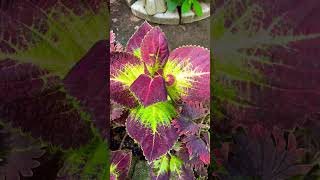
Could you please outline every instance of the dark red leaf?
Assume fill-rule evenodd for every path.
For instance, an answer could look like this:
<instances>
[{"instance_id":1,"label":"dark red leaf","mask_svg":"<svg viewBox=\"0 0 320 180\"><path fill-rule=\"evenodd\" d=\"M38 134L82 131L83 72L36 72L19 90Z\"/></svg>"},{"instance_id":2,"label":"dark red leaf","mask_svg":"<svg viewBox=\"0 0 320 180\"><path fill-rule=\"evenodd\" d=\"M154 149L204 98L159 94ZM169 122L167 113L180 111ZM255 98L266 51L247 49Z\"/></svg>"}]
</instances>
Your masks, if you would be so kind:
<instances>
[{"instance_id":1,"label":"dark red leaf","mask_svg":"<svg viewBox=\"0 0 320 180\"><path fill-rule=\"evenodd\" d=\"M130 89L145 107L153 104L159 102L163 102L167 100L167 92L165 86L165 81L161 76L157 76L153 78L147 75L143 74L136 79L130 87Z\"/></svg>"},{"instance_id":2,"label":"dark red leaf","mask_svg":"<svg viewBox=\"0 0 320 180\"><path fill-rule=\"evenodd\" d=\"M64 85L68 93L78 99L87 112L89 112L96 127L100 130L101 134L105 137L109 134L109 119L106 115L106 113L110 107L106 100L109 96L107 90L109 82L106 76L109 72L109 66L107 58L109 58L108 41L98 41L88 52L71 70L64 80Z\"/></svg>"},{"instance_id":3,"label":"dark red leaf","mask_svg":"<svg viewBox=\"0 0 320 180\"><path fill-rule=\"evenodd\" d=\"M59 77L51 74L48 71L41 69L37 66L31 64L25 63L20 64L13 60L8 59L0 61L0 117L1 119L11 123L15 127L19 127L25 132L30 133L33 137L41 139L57 146L61 146L65 148L78 147L89 142L93 136L90 126L82 117L79 110L75 108L73 100L68 96L63 88L62 82Z\"/></svg>"},{"instance_id":4,"label":"dark red leaf","mask_svg":"<svg viewBox=\"0 0 320 180\"><path fill-rule=\"evenodd\" d=\"M145 21L131 37L127 43L126 52L133 53L134 53L135 50L141 47L141 44L145 36L152 28L152 27L149 23Z\"/></svg>"},{"instance_id":5,"label":"dark red leaf","mask_svg":"<svg viewBox=\"0 0 320 180\"><path fill-rule=\"evenodd\" d=\"M153 135L152 129L146 127L137 120L136 120L131 117L130 116L127 120L126 126L128 134L136 141L139 143L143 151L143 153L145 157L148 161L152 161L159 158L160 157L165 154L172 148L174 144L178 139L178 135L174 127L172 126L158 126L157 128L157 132Z\"/></svg>"},{"instance_id":6,"label":"dark red leaf","mask_svg":"<svg viewBox=\"0 0 320 180\"><path fill-rule=\"evenodd\" d=\"M168 43L164 34L159 27L153 27L147 34L144 38L141 45L141 52L142 60L148 65L152 66L152 67L156 64L158 64L162 68L165 64L169 56L169 52Z\"/></svg>"}]
</instances>

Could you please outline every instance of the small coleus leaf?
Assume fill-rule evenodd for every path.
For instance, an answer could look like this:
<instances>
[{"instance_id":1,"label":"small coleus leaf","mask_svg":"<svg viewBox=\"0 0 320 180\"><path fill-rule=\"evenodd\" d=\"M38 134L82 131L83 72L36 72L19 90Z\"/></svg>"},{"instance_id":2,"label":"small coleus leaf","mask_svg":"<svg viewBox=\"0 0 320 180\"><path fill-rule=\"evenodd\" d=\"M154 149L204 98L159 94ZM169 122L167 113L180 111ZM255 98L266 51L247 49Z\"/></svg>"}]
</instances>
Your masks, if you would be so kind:
<instances>
[{"instance_id":1,"label":"small coleus leaf","mask_svg":"<svg viewBox=\"0 0 320 180\"><path fill-rule=\"evenodd\" d=\"M206 106L205 103L197 101L185 101L182 108L181 116L185 117L191 120L195 120L204 117L210 113L210 111L209 107Z\"/></svg>"},{"instance_id":2,"label":"small coleus leaf","mask_svg":"<svg viewBox=\"0 0 320 180\"><path fill-rule=\"evenodd\" d=\"M174 75L176 83L168 88L168 92L170 96L176 99L180 98L182 95L183 100L190 101L205 101L209 100L210 94L210 51L202 47L194 46L184 46L173 50L170 54L169 59L164 69L164 76L166 79L168 75Z\"/></svg>"},{"instance_id":3,"label":"small coleus leaf","mask_svg":"<svg viewBox=\"0 0 320 180\"><path fill-rule=\"evenodd\" d=\"M127 176L131 165L132 155L131 151L127 150L120 150L116 151L112 151L111 153L111 157L110 174L110 179L115 178L115 180L125 180Z\"/></svg>"},{"instance_id":4,"label":"small coleus leaf","mask_svg":"<svg viewBox=\"0 0 320 180\"><path fill-rule=\"evenodd\" d=\"M144 155L146 159L150 162L157 159L168 152L173 146L178 139L178 135L174 127L170 125L160 125L157 127L157 131L154 133L152 129L149 127L145 127L141 122L134 118L130 116L128 117L126 124L126 128L128 133L133 139L139 143L142 149Z\"/></svg>"},{"instance_id":5,"label":"small coleus leaf","mask_svg":"<svg viewBox=\"0 0 320 180\"><path fill-rule=\"evenodd\" d=\"M110 120L113 121L121 117L122 114L124 113L125 109L124 107L117 103L111 100L111 104L110 102L111 107L110 112L111 110L110 115L111 113Z\"/></svg>"},{"instance_id":6,"label":"small coleus leaf","mask_svg":"<svg viewBox=\"0 0 320 180\"><path fill-rule=\"evenodd\" d=\"M151 176L155 177L151 179L163 179L167 176L169 176L169 168L170 170L169 158L167 154L165 156L164 154L161 158L154 161L153 162L153 166L151 171L153 171L153 173L151 173Z\"/></svg>"},{"instance_id":7,"label":"small coleus leaf","mask_svg":"<svg viewBox=\"0 0 320 180\"><path fill-rule=\"evenodd\" d=\"M108 43L105 39L94 44L92 48L88 52L70 71L63 81L65 87L68 93L79 100L83 108L88 112L89 112L95 125L104 137L108 136L109 132L108 124L109 124L105 113L109 105L106 102L108 95L106 90L108 86L108 82L105 77L106 74L108 74L108 64L106 58L109 58Z\"/></svg>"},{"instance_id":8,"label":"small coleus leaf","mask_svg":"<svg viewBox=\"0 0 320 180\"><path fill-rule=\"evenodd\" d=\"M283 131L276 128L272 131L271 131L260 125L256 125L250 128L248 133L238 132L234 135L234 143L230 144L229 153L224 156L223 164L229 173L230 178L235 176L256 177L263 179L286 179L298 175L306 174L313 166L312 164L303 164L301 161L305 154L305 149L299 148L293 133L289 133L288 140L285 139Z\"/></svg>"},{"instance_id":9,"label":"small coleus leaf","mask_svg":"<svg viewBox=\"0 0 320 180\"><path fill-rule=\"evenodd\" d=\"M144 38L141 45L141 53L142 59L147 65L151 67L152 70L157 71L158 68L164 66L169 56L169 52L168 43L164 33L161 31L160 27L155 27L149 31Z\"/></svg>"},{"instance_id":10,"label":"small coleus leaf","mask_svg":"<svg viewBox=\"0 0 320 180\"><path fill-rule=\"evenodd\" d=\"M110 52L116 52L114 51L121 52L123 51L123 49L122 45L118 42L116 40L116 36L114 32L112 31L110 31Z\"/></svg>"},{"instance_id":11,"label":"small coleus leaf","mask_svg":"<svg viewBox=\"0 0 320 180\"><path fill-rule=\"evenodd\" d=\"M199 157L201 161L205 164L209 164L210 162L210 150L208 146L201 138L194 135L189 135L191 136L188 136L183 139L184 143L186 143L186 147L187 147L190 158L191 159L194 157Z\"/></svg>"},{"instance_id":12,"label":"small coleus leaf","mask_svg":"<svg viewBox=\"0 0 320 180\"><path fill-rule=\"evenodd\" d=\"M110 98L114 101L126 107L132 108L138 105L137 101L130 91L129 88L134 81L142 74L144 73L144 66L140 64L140 60L135 57L131 54L123 52L114 52L116 53L111 53L110 59L111 57L110 78Z\"/></svg>"},{"instance_id":13,"label":"small coleus leaf","mask_svg":"<svg viewBox=\"0 0 320 180\"><path fill-rule=\"evenodd\" d=\"M155 76L157 77L152 78L148 75L142 74L134 81L130 87L130 89L144 106L146 107L155 103L159 102L163 102L167 100L167 92L165 87L165 83L164 79L160 76Z\"/></svg>"},{"instance_id":14,"label":"small coleus leaf","mask_svg":"<svg viewBox=\"0 0 320 180\"><path fill-rule=\"evenodd\" d=\"M0 179L18 180L22 177L32 177L34 172L31 170L37 167L41 164L35 159L41 157L45 152L39 142L32 138L26 135L21 134L21 132L13 129L7 125L3 126L1 124L0 129L0 142L4 142L2 139L6 139L5 140L5 144L1 144L0 156ZM5 155L2 158L2 153Z\"/></svg>"},{"instance_id":15,"label":"small coleus leaf","mask_svg":"<svg viewBox=\"0 0 320 180\"><path fill-rule=\"evenodd\" d=\"M141 44L145 36L152 28L152 27L146 20L137 30L131 37L128 42L126 48L126 52L132 53L132 54L138 50L141 46Z\"/></svg>"},{"instance_id":16,"label":"small coleus leaf","mask_svg":"<svg viewBox=\"0 0 320 180\"><path fill-rule=\"evenodd\" d=\"M14 128L21 128L23 132L29 133L35 138L41 138L42 140L55 146L59 146L65 148L73 148L78 147L87 143L93 138L93 133L85 113L80 109L77 101L66 93L63 87L62 80L57 76L51 74L47 71L29 63L19 63L14 60L7 59L0 61L0 89L0 118L6 122L10 122Z\"/></svg>"},{"instance_id":17,"label":"small coleus leaf","mask_svg":"<svg viewBox=\"0 0 320 180\"><path fill-rule=\"evenodd\" d=\"M172 123L177 130L179 134L179 136L186 135L192 135L196 134L199 130L199 126L191 120L180 117L178 118L173 120Z\"/></svg>"}]
</instances>

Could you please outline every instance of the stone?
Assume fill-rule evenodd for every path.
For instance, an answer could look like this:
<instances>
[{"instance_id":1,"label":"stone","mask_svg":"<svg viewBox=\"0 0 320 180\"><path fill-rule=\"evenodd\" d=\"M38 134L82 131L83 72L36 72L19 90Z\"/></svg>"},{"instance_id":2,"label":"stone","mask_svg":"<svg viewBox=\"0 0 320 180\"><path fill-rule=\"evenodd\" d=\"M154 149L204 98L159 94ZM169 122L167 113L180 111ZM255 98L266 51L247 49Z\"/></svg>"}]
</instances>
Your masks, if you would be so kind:
<instances>
[{"instance_id":1,"label":"stone","mask_svg":"<svg viewBox=\"0 0 320 180\"><path fill-rule=\"evenodd\" d=\"M164 13L160 13L150 17L150 21L154 22L155 23L161 24L178 25L180 22L180 18L177 8L176 11L173 12L167 11Z\"/></svg>"},{"instance_id":2,"label":"stone","mask_svg":"<svg viewBox=\"0 0 320 180\"><path fill-rule=\"evenodd\" d=\"M166 12L167 8L165 1L166 0L154 0L156 5L156 12L158 13L162 13Z\"/></svg>"},{"instance_id":3,"label":"stone","mask_svg":"<svg viewBox=\"0 0 320 180\"><path fill-rule=\"evenodd\" d=\"M137 0L125 0L128 6L130 6Z\"/></svg>"},{"instance_id":4,"label":"stone","mask_svg":"<svg viewBox=\"0 0 320 180\"><path fill-rule=\"evenodd\" d=\"M195 16L196 16L194 12L190 10L189 12L185 13L182 14L181 12L181 23L183 24L195 22L194 21Z\"/></svg>"},{"instance_id":5,"label":"stone","mask_svg":"<svg viewBox=\"0 0 320 180\"><path fill-rule=\"evenodd\" d=\"M145 0L145 9L148 15L155 15L157 13L155 0Z\"/></svg>"},{"instance_id":6,"label":"stone","mask_svg":"<svg viewBox=\"0 0 320 180\"><path fill-rule=\"evenodd\" d=\"M131 4L131 10L134 15L142 19L149 20L150 20L150 16L147 13L144 7L145 0L140 0L136 1L132 6Z\"/></svg>"},{"instance_id":7,"label":"stone","mask_svg":"<svg viewBox=\"0 0 320 180\"><path fill-rule=\"evenodd\" d=\"M166 4L164 0L145 0L145 8L148 15L154 15L159 13L163 13L166 12L167 9Z\"/></svg>"}]
</instances>

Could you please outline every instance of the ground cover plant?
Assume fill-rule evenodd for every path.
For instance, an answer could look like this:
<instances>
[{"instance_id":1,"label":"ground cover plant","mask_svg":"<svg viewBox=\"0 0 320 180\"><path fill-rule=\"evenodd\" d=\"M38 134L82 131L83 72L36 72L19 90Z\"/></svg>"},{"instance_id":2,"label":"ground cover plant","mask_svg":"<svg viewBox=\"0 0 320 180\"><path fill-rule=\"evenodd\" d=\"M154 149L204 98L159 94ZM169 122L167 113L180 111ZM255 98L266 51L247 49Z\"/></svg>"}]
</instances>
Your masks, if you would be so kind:
<instances>
[{"instance_id":1,"label":"ground cover plant","mask_svg":"<svg viewBox=\"0 0 320 180\"><path fill-rule=\"evenodd\" d=\"M102 1L92 1L88 2L51 0L29 1L13 0L15 1L1 1L0 14L0 131L0 179L16 180L23 179L81 179L107 179L109 175L108 162L109 160L107 142L109 130L106 114L107 105L106 101L108 84L106 79L108 64L106 60L109 52L109 43L106 39L108 12L107 5Z\"/></svg>"},{"instance_id":2,"label":"ground cover plant","mask_svg":"<svg viewBox=\"0 0 320 180\"><path fill-rule=\"evenodd\" d=\"M165 35L159 27L153 27L145 21L132 36L125 47L118 43L113 32L110 33L110 49L111 53L110 76L111 118L112 129L111 134L111 151L110 179L125 179L130 171L130 164L133 159L146 161L148 173L142 178L147 179L191 179L207 177L206 167L210 162L209 130L210 68L210 51L202 47L191 45L183 46L170 51ZM133 171L140 171L132 167Z\"/></svg>"},{"instance_id":3,"label":"ground cover plant","mask_svg":"<svg viewBox=\"0 0 320 180\"><path fill-rule=\"evenodd\" d=\"M319 174L319 103L320 97L318 92L319 86L319 60L320 26L315 20L320 17L319 11L320 3L315 1L306 1L302 4L298 1L262 1L258 0L230 1L215 1L211 25L213 39L212 50L213 70L212 97L211 104L215 123L212 127L215 133L212 138L215 157L210 170L210 175L217 179L319 179Z\"/></svg>"}]
</instances>

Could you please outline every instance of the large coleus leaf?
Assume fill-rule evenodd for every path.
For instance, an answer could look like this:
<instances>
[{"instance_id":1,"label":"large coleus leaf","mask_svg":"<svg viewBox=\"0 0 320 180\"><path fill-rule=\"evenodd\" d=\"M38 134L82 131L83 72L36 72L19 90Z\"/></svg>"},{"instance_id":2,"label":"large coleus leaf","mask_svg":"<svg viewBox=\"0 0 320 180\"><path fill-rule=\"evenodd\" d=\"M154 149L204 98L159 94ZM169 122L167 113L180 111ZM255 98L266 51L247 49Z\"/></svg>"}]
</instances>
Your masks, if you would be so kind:
<instances>
[{"instance_id":1,"label":"large coleus leaf","mask_svg":"<svg viewBox=\"0 0 320 180\"><path fill-rule=\"evenodd\" d=\"M274 2L277 4L264 3L254 0L246 1L220 2L221 6L217 6L212 23L214 40L213 47L215 63L215 85L214 90L215 100L219 101L220 112L231 119L234 125L251 126L259 122L270 129L274 126L289 129L302 125L308 116L318 111L320 95L317 91L319 82L318 62L319 56L318 50L320 26L314 23L319 17L319 2L310 1L306 7L300 2ZM309 18L303 19L308 13L312 14ZM300 8L293 8L293 3ZM286 12L289 16L283 16Z\"/></svg>"},{"instance_id":2,"label":"large coleus leaf","mask_svg":"<svg viewBox=\"0 0 320 180\"><path fill-rule=\"evenodd\" d=\"M17 63L17 61L8 59L0 61L0 92L0 118L6 122L10 122L13 127L20 128L25 132L30 133L35 138L39 138L56 146L60 146L65 148L78 147L90 141L93 137L90 125L85 116L81 111L76 100L66 94L61 80L56 76L49 73L48 71L41 69L37 66L26 63Z\"/></svg>"},{"instance_id":3,"label":"large coleus leaf","mask_svg":"<svg viewBox=\"0 0 320 180\"><path fill-rule=\"evenodd\" d=\"M21 131L15 130L10 127L6 125L4 126L0 125L0 141L5 143L1 144L0 157L0 179L17 180L21 179L21 177L33 177L33 169L39 166L40 164L36 159L41 157L45 152L39 142L30 137L26 135L21 134ZM5 142L1 140L5 139Z\"/></svg>"},{"instance_id":4,"label":"large coleus leaf","mask_svg":"<svg viewBox=\"0 0 320 180\"><path fill-rule=\"evenodd\" d=\"M148 161L152 161L157 159L168 152L173 146L178 139L178 135L174 127L170 125L160 125L157 127L157 131L154 133L150 127L146 127L146 126L136 119L130 116L127 120L126 124L126 128L129 135L136 141L141 145L142 150L145 157Z\"/></svg>"},{"instance_id":5,"label":"large coleus leaf","mask_svg":"<svg viewBox=\"0 0 320 180\"><path fill-rule=\"evenodd\" d=\"M169 52L168 43L166 39L165 34L161 31L160 27L154 27L147 33L143 40L141 44L141 57L144 62L152 68L148 70L158 70L159 67L163 67L166 63L167 60L169 56Z\"/></svg>"},{"instance_id":6,"label":"large coleus leaf","mask_svg":"<svg viewBox=\"0 0 320 180\"><path fill-rule=\"evenodd\" d=\"M108 65L107 58L109 58L109 50L107 41L98 41L88 52L71 70L64 80L64 85L68 93L78 99L87 112L90 112L91 118L96 126L100 131L105 138L109 133L109 121L106 115L108 104L106 100L108 96L108 92L107 90L109 83L108 79L105 77L108 72Z\"/></svg>"},{"instance_id":7,"label":"large coleus leaf","mask_svg":"<svg viewBox=\"0 0 320 180\"><path fill-rule=\"evenodd\" d=\"M229 173L225 178L229 177L229 178L239 176L248 178L253 177L258 177L264 180L271 179L286 179L298 175L305 174L312 168L312 164L304 164L300 162L305 153L305 149L299 148L293 133L289 133L288 140L285 139L282 131L276 128L271 132L259 125L256 125L246 134L239 132L234 138L234 143L230 144L229 155L225 156L222 164L225 166Z\"/></svg>"},{"instance_id":8,"label":"large coleus leaf","mask_svg":"<svg viewBox=\"0 0 320 180\"><path fill-rule=\"evenodd\" d=\"M110 98L116 102L124 106L133 108L139 104L131 92L129 88L131 85L136 79L140 75L144 73L144 69L143 64L141 67L140 61L139 59L135 57L131 54L123 52L119 52L115 53L111 53L111 57L110 58L111 62L110 71Z\"/></svg>"},{"instance_id":9,"label":"large coleus leaf","mask_svg":"<svg viewBox=\"0 0 320 180\"><path fill-rule=\"evenodd\" d=\"M136 31L131 37L128 41L126 48L126 52L132 53L134 54L136 50L140 48L141 46L141 44L145 36L152 28L152 27L146 20Z\"/></svg>"},{"instance_id":10,"label":"large coleus leaf","mask_svg":"<svg viewBox=\"0 0 320 180\"><path fill-rule=\"evenodd\" d=\"M127 176L131 166L132 153L128 150L119 150L117 151L113 151L111 152L111 156L110 175L110 179L114 178L116 180L125 180Z\"/></svg>"},{"instance_id":11,"label":"large coleus leaf","mask_svg":"<svg viewBox=\"0 0 320 180\"><path fill-rule=\"evenodd\" d=\"M163 102L167 100L167 92L165 87L165 83L164 79L160 76L153 77L153 78L147 75L143 74L142 74L134 81L130 87L130 89L145 107L153 104L159 102Z\"/></svg>"},{"instance_id":12,"label":"large coleus leaf","mask_svg":"<svg viewBox=\"0 0 320 180\"><path fill-rule=\"evenodd\" d=\"M173 76L175 80L172 86L168 86L167 89L170 96L174 99L178 99L182 96L183 100L190 101L205 101L209 100L210 94L210 51L204 48L196 46L184 46L173 50L170 54L169 59L164 69L164 76L167 80L168 77Z\"/></svg>"}]
</instances>

